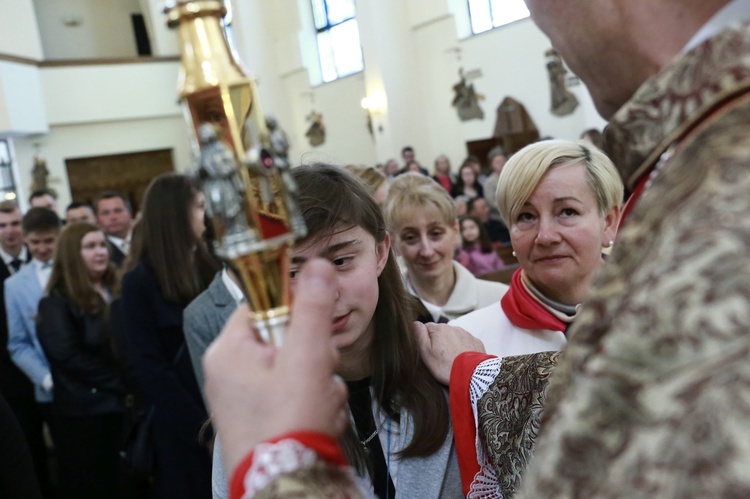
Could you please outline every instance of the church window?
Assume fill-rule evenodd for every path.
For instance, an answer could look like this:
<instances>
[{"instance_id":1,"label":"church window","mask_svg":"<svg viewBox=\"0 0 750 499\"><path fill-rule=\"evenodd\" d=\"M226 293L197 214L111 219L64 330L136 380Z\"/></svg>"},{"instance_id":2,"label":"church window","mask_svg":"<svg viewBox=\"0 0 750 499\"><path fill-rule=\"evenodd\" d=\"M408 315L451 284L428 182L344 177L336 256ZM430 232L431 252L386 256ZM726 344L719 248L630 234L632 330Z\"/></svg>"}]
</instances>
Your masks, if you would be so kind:
<instances>
[{"instance_id":1,"label":"church window","mask_svg":"<svg viewBox=\"0 0 750 499\"><path fill-rule=\"evenodd\" d=\"M355 0L312 0L312 8L321 70L323 81L327 82L362 71L364 66L355 9Z\"/></svg>"},{"instance_id":2,"label":"church window","mask_svg":"<svg viewBox=\"0 0 750 499\"><path fill-rule=\"evenodd\" d=\"M476 34L529 17L529 12L523 0L468 0L472 32Z\"/></svg>"}]
</instances>

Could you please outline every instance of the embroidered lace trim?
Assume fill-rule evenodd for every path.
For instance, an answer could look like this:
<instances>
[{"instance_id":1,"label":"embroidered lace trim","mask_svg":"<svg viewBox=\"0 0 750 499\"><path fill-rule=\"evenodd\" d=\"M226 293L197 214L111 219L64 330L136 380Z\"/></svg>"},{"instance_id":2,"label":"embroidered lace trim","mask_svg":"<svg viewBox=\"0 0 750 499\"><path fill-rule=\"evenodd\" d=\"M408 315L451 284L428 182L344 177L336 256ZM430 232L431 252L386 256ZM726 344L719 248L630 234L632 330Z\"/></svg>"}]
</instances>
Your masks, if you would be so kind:
<instances>
[{"instance_id":1,"label":"embroidered lace trim","mask_svg":"<svg viewBox=\"0 0 750 499\"><path fill-rule=\"evenodd\" d=\"M284 439L272 444L264 443L257 446L254 451L253 462L244 479L245 493L242 499L248 499L254 497L256 493L264 488L272 481L280 475L301 469L311 467L317 460L316 452L293 439Z\"/></svg>"},{"instance_id":2,"label":"embroidered lace trim","mask_svg":"<svg viewBox=\"0 0 750 499\"><path fill-rule=\"evenodd\" d=\"M500 372L502 359L498 358L493 358L480 363L473 373L470 384L470 401L474 418L476 433L476 439L475 443L478 462L480 469L472 481L467 499L503 499L500 489L496 472L492 465L483 441L480 437L481 430L479 426L478 413L478 404L481 397L485 394Z\"/></svg>"}]
</instances>

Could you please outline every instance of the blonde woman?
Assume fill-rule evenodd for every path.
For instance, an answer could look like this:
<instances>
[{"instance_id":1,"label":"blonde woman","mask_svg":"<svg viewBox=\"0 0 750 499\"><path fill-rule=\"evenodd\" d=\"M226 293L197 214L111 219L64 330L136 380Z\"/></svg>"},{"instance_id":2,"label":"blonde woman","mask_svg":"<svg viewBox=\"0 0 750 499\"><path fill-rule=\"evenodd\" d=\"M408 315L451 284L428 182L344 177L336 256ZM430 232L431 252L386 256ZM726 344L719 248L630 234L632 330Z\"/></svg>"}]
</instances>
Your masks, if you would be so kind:
<instances>
[{"instance_id":1,"label":"blonde woman","mask_svg":"<svg viewBox=\"0 0 750 499\"><path fill-rule=\"evenodd\" d=\"M459 230L455 206L450 196L440 185L430 178L413 174L405 174L396 178L392 183L385 209L388 228L394 243L394 247L403 260L403 276L408 290L420 299L426 312L421 318L425 322L446 322L493 303L498 303L507 288L504 284L480 280L454 259L459 243Z\"/></svg>"}]
</instances>

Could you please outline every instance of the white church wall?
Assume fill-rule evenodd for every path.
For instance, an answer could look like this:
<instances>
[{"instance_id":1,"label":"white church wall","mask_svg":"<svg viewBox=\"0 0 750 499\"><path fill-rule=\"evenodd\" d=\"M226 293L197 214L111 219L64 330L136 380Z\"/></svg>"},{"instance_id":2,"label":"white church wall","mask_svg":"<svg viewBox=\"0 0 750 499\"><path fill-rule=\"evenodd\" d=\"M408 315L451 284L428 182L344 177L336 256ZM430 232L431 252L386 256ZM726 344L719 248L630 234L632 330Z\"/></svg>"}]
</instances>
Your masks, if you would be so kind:
<instances>
[{"instance_id":1,"label":"white church wall","mask_svg":"<svg viewBox=\"0 0 750 499\"><path fill-rule=\"evenodd\" d=\"M139 0L67 0L63 2L59 0L34 0L40 35L45 59L78 59L124 57L137 57L137 49L132 25L131 14L142 13Z\"/></svg>"},{"instance_id":2,"label":"white church wall","mask_svg":"<svg viewBox=\"0 0 750 499\"><path fill-rule=\"evenodd\" d=\"M42 48L36 16L32 0L0 0L0 39L0 53L35 60L42 59Z\"/></svg>"},{"instance_id":3,"label":"white church wall","mask_svg":"<svg viewBox=\"0 0 750 499\"><path fill-rule=\"evenodd\" d=\"M71 202L70 191L65 163L67 159L166 149L172 149L174 166L177 171L185 171L192 166L185 123L181 116L165 116L165 117L120 121L52 126L48 134L14 139L15 153L20 175L18 180L19 198L27 199L32 181L31 172L34 157L37 151L46 161L49 172L49 185L59 193L58 205L61 211Z\"/></svg>"},{"instance_id":4,"label":"white church wall","mask_svg":"<svg viewBox=\"0 0 750 499\"><path fill-rule=\"evenodd\" d=\"M323 162L340 165L353 164L373 165L376 159L374 142L366 128L366 112L359 106L364 94L363 74L357 74L310 89L308 75L304 70L288 75L284 80L290 103L293 119L290 136L293 147L290 157L294 164L302 163ZM323 120L326 130L326 142L318 146L311 146L305 134L311 123L305 119L313 109L323 114ZM314 104L311 103L310 91L314 93Z\"/></svg>"},{"instance_id":5,"label":"white church wall","mask_svg":"<svg viewBox=\"0 0 750 499\"><path fill-rule=\"evenodd\" d=\"M42 97L42 87L39 68L33 65L10 62L0 61L0 136L11 135L19 135L46 132L48 128L45 101Z\"/></svg>"},{"instance_id":6,"label":"white church wall","mask_svg":"<svg viewBox=\"0 0 750 499\"><path fill-rule=\"evenodd\" d=\"M377 159L373 138L366 129L366 114L360 105L362 98L366 96L363 73L358 73L329 83L312 86L309 72L318 69L314 35L310 30L312 19L307 0L280 0L268 11L272 45L267 53L276 60L282 87L282 100L275 100L279 122L285 129L291 141L290 158L294 164L319 161L337 164L374 164ZM318 146L311 146L305 134L310 126L307 117L312 110L322 113L326 132L326 142ZM259 74L261 90L268 78Z\"/></svg>"},{"instance_id":7,"label":"white church wall","mask_svg":"<svg viewBox=\"0 0 750 499\"><path fill-rule=\"evenodd\" d=\"M48 117L50 125L138 119L180 114L181 110L177 103L177 79L179 62L145 62L143 63L49 67L43 68L41 72Z\"/></svg>"}]
</instances>

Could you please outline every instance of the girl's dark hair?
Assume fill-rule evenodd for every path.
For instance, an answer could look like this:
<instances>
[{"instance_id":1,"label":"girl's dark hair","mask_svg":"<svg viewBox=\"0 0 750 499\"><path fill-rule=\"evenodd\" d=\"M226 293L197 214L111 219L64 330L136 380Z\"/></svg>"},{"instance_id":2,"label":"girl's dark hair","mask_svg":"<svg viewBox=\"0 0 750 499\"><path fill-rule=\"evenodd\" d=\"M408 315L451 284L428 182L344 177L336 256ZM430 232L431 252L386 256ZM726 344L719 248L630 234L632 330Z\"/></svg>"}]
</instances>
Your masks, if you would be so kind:
<instances>
[{"instance_id":1,"label":"girl's dark hair","mask_svg":"<svg viewBox=\"0 0 750 499\"><path fill-rule=\"evenodd\" d=\"M82 240L87 233L102 231L99 227L88 223L75 223L66 226L57 239L51 275L46 289L48 293L67 297L89 315L95 315L106 311L107 305L105 301L97 291L93 288L88 271L81 255L81 246ZM112 296L116 297L119 293L119 284L114 266L110 263L102 278L102 285L107 288Z\"/></svg>"},{"instance_id":2,"label":"girl's dark hair","mask_svg":"<svg viewBox=\"0 0 750 499\"><path fill-rule=\"evenodd\" d=\"M387 263L378 279L379 299L373 316L375 333L370 354L372 367L371 382L378 405L390 418L399 421L402 407L409 412L414 422L414 437L401 454L405 457L427 456L435 452L442 446L449 429L448 405L443 388L431 375L421 359L417 338L411 329L419 302L406 291L393 253L389 252ZM385 221L382 212L362 181L344 169L322 164L312 164L293 169L293 175L299 186L300 209L308 228L308 238L316 239L332 234L345 228L358 226L368 232L380 244L386 237ZM350 445L343 444L351 463L362 463L361 447L353 432L349 432Z\"/></svg>"},{"instance_id":3,"label":"girl's dark hair","mask_svg":"<svg viewBox=\"0 0 750 499\"><path fill-rule=\"evenodd\" d=\"M147 262L153 267L162 294L166 301L176 303L188 303L207 287L220 267L219 263L210 255L204 242L194 236L191 226L189 213L198 190L192 178L185 175L165 173L152 180L145 193L136 241L130 251L136 250L132 260L139 262Z\"/></svg>"},{"instance_id":4,"label":"girl's dark hair","mask_svg":"<svg viewBox=\"0 0 750 499\"><path fill-rule=\"evenodd\" d=\"M479 233L478 242L482 253L490 253L495 251L491 241L490 240L486 230L480 220L476 217L468 215L460 218L459 225L461 235L463 231L463 222L467 220L471 220L477 225ZM462 246L464 250L470 250L476 242L474 243L469 243L462 239Z\"/></svg>"}]
</instances>

